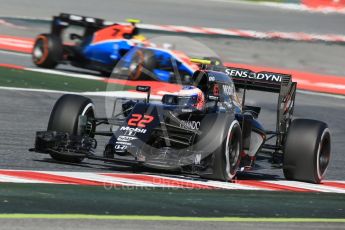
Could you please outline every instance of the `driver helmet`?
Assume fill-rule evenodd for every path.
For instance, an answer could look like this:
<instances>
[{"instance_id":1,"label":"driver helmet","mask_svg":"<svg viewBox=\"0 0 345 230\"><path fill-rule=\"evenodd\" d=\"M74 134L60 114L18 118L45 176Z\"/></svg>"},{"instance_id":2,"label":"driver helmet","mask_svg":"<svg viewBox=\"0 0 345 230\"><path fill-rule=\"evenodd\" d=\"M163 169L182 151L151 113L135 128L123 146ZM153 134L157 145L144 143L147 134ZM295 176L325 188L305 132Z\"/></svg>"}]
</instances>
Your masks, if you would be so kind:
<instances>
[{"instance_id":1,"label":"driver helmet","mask_svg":"<svg viewBox=\"0 0 345 230\"><path fill-rule=\"evenodd\" d=\"M199 110L203 110L205 106L205 97L203 92L198 88L194 86L184 86L178 93L179 100L179 104L181 104L187 106L191 106Z\"/></svg>"}]
</instances>

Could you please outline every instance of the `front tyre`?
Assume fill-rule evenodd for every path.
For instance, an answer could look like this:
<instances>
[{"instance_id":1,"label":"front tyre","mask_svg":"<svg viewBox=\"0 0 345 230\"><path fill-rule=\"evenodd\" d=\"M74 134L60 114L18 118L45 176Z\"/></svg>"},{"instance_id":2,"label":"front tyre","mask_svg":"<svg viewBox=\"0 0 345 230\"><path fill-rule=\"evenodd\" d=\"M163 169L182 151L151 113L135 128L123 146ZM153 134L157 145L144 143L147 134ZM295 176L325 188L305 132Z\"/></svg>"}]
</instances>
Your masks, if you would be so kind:
<instances>
[{"instance_id":1,"label":"front tyre","mask_svg":"<svg viewBox=\"0 0 345 230\"><path fill-rule=\"evenodd\" d=\"M61 38L55 35L51 34L41 34L36 38L32 52L32 59L34 64L39 67L52 69L55 68L62 59L63 53L63 48Z\"/></svg>"},{"instance_id":2,"label":"front tyre","mask_svg":"<svg viewBox=\"0 0 345 230\"><path fill-rule=\"evenodd\" d=\"M283 169L286 179L308 182L319 184L324 177L330 160L331 150L331 139L330 132L326 123L319 121L307 119L295 119L292 123L289 129L285 145Z\"/></svg>"},{"instance_id":3,"label":"front tyre","mask_svg":"<svg viewBox=\"0 0 345 230\"><path fill-rule=\"evenodd\" d=\"M224 181L228 181L232 180L235 176L238 170L240 164L242 147L242 134L240 126L237 120L234 120L230 122L224 122L225 119L219 117L215 122L204 120L202 122L203 127L201 127L201 131L207 135L200 137L200 141L197 145L199 150L211 150L212 147L213 162L211 167L212 169L212 173L202 174L201 177L208 179ZM220 141L217 143L218 139Z\"/></svg>"},{"instance_id":4,"label":"front tyre","mask_svg":"<svg viewBox=\"0 0 345 230\"><path fill-rule=\"evenodd\" d=\"M62 96L61 96L55 104L53 109L51 113L48 125L48 131L52 131L65 132L71 135L78 135L78 130L79 116L82 115L88 118L95 118L94 105L91 99L78 95L67 94ZM50 153L51 157L56 160L61 161L74 163L78 163L82 161L83 157L66 156L66 155L55 153ZM94 128L94 124L88 124L86 131L81 135L87 135L93 138Z\"/></svg>"}]
</instances>

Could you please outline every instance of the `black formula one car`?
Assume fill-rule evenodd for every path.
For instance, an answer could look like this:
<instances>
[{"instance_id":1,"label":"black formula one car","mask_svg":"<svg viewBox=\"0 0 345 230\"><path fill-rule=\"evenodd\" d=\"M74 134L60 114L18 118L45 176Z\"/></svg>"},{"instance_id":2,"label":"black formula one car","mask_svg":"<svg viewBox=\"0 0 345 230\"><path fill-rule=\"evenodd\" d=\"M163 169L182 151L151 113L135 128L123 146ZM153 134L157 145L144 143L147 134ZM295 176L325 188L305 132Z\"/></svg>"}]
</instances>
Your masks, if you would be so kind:
<instances>
[{"instance_id":1,"label":"black formula one car","mask_svg":"<svg viewBox=\"0 0 345 230\"><path fill-rule=\"evenodd\" d=\"M326 171L330 158L331 139L329 129L324 122L307 119L292 119L297 84L291 80L291 76L277 73L261 72L256 73L249 70L219 66L209 61L201 61L201 69L193 73L193 86L184 86L179 93L163 95L161 102L150 101L150 86L137 86L137 91L147 92L147 98L142 101L115 99L114 110L120 104L121 111L106 118L96 117L92 100L83 96L66 94L59 98L52 111L46 131L37 132L34 151L48 154L56 160L68 162L80 162L85 158L127 165L136 165L163 170L170 170L199 175L203 178L225 181L230 181L239 170L249 170L253 168L257 155L269 153L272 157L272 162L280 164L287 179L316 183L320 183ZM272 131L265 130L257 119L260 113L260 107L245 105L246 90L266 91L278 94L276 129ZM101 156L94 154L98 143L95 137L100 135L111 137ZM243 95L241 100L237 97L235 88L242 89ZM109 125L109 131L98 131L100 125Z\"/></svg>"}]
</instances>

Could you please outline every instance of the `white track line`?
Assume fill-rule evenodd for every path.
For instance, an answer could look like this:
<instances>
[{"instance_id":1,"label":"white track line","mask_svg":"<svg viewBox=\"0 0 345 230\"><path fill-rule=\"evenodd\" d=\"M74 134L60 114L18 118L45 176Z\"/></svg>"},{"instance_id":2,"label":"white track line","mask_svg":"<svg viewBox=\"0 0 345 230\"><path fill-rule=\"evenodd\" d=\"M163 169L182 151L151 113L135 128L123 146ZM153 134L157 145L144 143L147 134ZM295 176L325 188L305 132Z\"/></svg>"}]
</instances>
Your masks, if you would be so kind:
<instances>
[{"instance_id":1,"label":"white track line","mask_svg":"<svg viewBox=\"0 0 345 230\"><path fill-rule=\"evenodd\" d=\"M101 81L109 79L107 78L102 77L86 74L84 74L70 73L57 70L53 70L37 68L25 68L25 70L36 72L45 73L49 74L60 75L69 77L80 78L85 79Z\"/></svg>"},{"instance_id":2,"label":"white track line","mask_svg":"<svg viewBox=\"0 0 345 230\"><path fill-rule=\"evenodd\" d=\"M83 93L69 91L65 91L51 90L42 89L26 88L10 87L6 87L0 86L1 91L2 90L17 91L38 92L49 93L69 94L76 94L80 95Z\"/></svg>"}]
</instances>

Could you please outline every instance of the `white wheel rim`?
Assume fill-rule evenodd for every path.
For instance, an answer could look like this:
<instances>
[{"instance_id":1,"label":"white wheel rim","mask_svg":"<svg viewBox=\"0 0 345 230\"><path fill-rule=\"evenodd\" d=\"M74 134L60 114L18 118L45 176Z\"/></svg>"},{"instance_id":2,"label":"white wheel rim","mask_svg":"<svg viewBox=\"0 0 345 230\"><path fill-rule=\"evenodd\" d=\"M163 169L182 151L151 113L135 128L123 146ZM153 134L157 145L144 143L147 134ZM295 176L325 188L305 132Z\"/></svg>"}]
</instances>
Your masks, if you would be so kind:
<instances>
[{"instance_id":1,"label":"white wheel rim","mask_svg":"<svg viewBox=\"0 0 345 230\"><path fill-rule=\"evenodd\" d=\"M321 173L320 162L321 147L322 147L321 145L323 141L323 139L325 135L325 134L330 132L328 128L326 128L323 132L321 136L319 146L318 144L317 160L317 173L318 179L322 180L323 178L323 174L324 176L327 170L328 166L328 164L326 167L323 173Z\"/></svg>"},{"instance_id":2,"label":"white wheel rim","mask_svg":"<svg viewBox=\"0 0 345 230\"><path fill-rule=\"evenodd\" d=\"M86 105L81 115L83 115L84 116L90 107L91 108L94 110L94 104L92 103L90 103Z\"/></svg>"},{"instance_id":3,"label":"white wheel rim","mask_svg":"<svg viewBox=\"0 0 345 230\"><path fill-rule=\"evenodd\" d=\"M43 52L42 48L41 48L38 46L37 45L34 49L33 54L36 60L37 58L38 60L42 58L43 54Z\"/></svg>"},{"instance_id":4,"label":"white wheel rim","mask_svg":"<svg viewBox=\"0 0 345 230\"><path fill-rule=\"evenodd\" d=\"M234 120L231 124L227 135L226 146L225 156L226 160L226 172L229 179L232 179L236 174L236 170L232 175L231 172L231 166L229 156L229 138L232 130L235 125L238 124L239 126L239 122L236 120ZM236 163L238 159L240 152L239 154L239 146L237 146L237 149L238 153L235 155L237 155L235 159L236 159Z\"/></svg>"}]
</instances>

